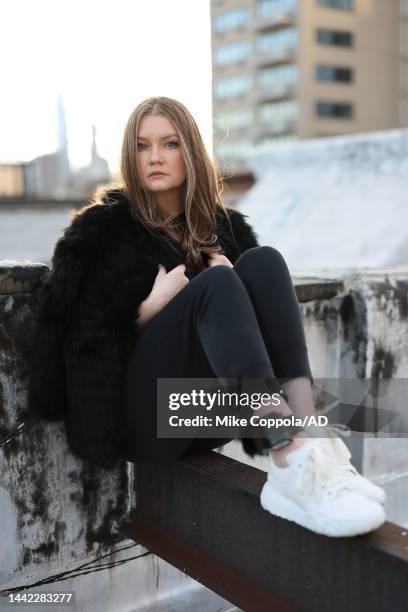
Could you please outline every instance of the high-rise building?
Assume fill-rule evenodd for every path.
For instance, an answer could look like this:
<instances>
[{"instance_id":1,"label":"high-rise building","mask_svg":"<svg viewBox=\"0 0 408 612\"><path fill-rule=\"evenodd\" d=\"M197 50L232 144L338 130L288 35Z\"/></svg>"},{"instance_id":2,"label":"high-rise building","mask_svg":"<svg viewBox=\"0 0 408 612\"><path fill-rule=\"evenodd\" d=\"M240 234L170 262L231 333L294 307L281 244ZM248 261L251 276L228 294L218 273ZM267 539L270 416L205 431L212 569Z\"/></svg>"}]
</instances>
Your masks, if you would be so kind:
<instances>
[{"instance_id":1,"label":"high-rise building","mask_svg":"<svg viewBox=\"0 0 408 612\"><path fill-rule=\"evenodd\" d=\"M408 0L211 0L213 77L214 153L224 169L245 173L245 158L251 147L287 139L303 139L394 128L408 125Z\"/></svg>"},{"instance_id":2,"label":"high-rise building","mask_svg":"<svg viewBox=\"0 0 408 612\"><path fill-rule=\"evenodd\" d=\"M36 198L50 198L63 199L69 196L68 182L70 177L71 172L68 151L68 143L64 103L61 95L59 94L57 100L57 147L54 152L38 156L30 161L28 166L29 170L28 175L32 185L31 191L34 193Z\"/></svg>"},{"instance_id":3,"label":"high-rise building","mask_svg":"<svg viewBox=\"0 0 408 612\"><path fill-rule=\"evenodd\" d=\"M66 123L65 113L65 109L62 96L59 94L57 99L58 117L58 142L57 151L59 159L60 175L61 180L64 180L71 175L71 171L68 153L68 143Z\"/></svg>"}]
</instances>

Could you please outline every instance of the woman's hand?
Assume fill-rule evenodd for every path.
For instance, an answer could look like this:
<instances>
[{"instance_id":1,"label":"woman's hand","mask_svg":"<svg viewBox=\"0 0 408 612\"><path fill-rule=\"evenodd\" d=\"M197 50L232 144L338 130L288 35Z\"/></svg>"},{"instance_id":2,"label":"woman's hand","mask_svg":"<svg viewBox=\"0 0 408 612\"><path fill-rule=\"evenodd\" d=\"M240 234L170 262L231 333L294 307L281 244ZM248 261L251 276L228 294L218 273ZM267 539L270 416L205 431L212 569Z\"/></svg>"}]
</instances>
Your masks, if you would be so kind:
<instances>
[{"instance_id":1,"label":"woman's hand","mask_svg":"<svg viewBox=\"0 0 408 612\"><path fill-rule=\"evenodd\" d=\"M225 265L233 269L233 265L228 258L224 255L217 253L211 253L207 256L209 257L208 262L208 267L211 267L217 265Z\"/></svg>"},{"instance_id":2,"label":"woman's hand","mask_svg":"<svg viewBox=\"0 0 408 612\"><path fill-rule=\"evenodd\" d=\"M170 301L185 285L189 283L189 279L184 274L186 267L183 263L179 265L167 273L165 267L159 263L159 270L156 276L151 292L144 301L140 304L138 312L137 325L142 327Z\"/></svg>"},{"instance_id":3,"label":"woman's hand","mask_svg":"<svg viewBox=\"0 0 408 612\"><path fill-rule=\"evenodd\" d=\"M189 283L189 279L185 274L186 267L184 263L177 266L169 272L167 274L165 267L161 264L159 264L159 269L154 282L152 290L148 297L151 297L153 301L155 301L163 307L186 285Z\"/></svg>"}]
</instances>

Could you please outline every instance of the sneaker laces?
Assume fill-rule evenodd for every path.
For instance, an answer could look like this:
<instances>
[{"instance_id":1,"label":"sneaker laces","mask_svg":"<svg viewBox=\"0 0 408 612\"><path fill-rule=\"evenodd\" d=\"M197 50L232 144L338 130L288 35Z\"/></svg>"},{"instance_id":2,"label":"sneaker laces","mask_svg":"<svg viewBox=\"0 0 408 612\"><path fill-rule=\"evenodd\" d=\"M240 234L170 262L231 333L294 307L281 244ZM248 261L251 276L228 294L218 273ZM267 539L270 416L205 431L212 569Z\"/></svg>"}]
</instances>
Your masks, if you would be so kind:
<instances>
[{"instance_id":1,"label":"sneaker laces","mask_svg":"<svg viewBox=\"0 0 408 612\"><path fill-rule=\"evenodd\" d=\"M347 477L351 474L355 476L360 474L355 467L351 464L348 458L344 458L344 460L337 459L336 465L334 467L334 472L340 475L342 474ZM326 426L325 425L325 429L329 431L330 434L339 435L346 437L350 436L351 432L350 428L348 426L341 424L334 423Z\"/></svg>"},{"instance_id":2,"label":"sneaker laces","mask_svg":"<svg viewBox=\"0 0 408 612\"><path fill-rule=\"evenodd\" d=\"M336 473L341 474L342 474L348 477L350 473L353 475L359 475L359 473L355 467L349 462L343 462L341 463L337 463L334 469Z\"/></svg>"},{"instance_id":3,"label":"sneaker laces","mask_svg":"<svg viewBox=\"0 0 408 612\"><path fill-rule=\"evenodd\" d=\"M347 483L345 479L345 464L340 463L333 457L323 452L319 446L313 444L305 458L303 466L296 483L297 489L304 494L310 494L318 482L322 482L321 487L334 499L343 489L354 490Z\"/></svg>"}]
</instances>

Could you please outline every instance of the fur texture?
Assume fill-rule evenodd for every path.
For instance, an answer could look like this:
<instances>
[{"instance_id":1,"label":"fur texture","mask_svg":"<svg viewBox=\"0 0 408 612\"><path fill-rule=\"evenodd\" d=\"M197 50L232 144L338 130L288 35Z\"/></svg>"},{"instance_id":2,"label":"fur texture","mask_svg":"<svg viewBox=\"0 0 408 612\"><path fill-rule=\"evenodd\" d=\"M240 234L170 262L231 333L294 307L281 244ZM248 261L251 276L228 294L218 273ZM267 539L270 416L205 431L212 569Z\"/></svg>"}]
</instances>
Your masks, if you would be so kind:
<instances>
[{"instance_id":1,"label":"fur texture","mask_svg":"<svg viewBox=\"0 0 408 612\"><path fill-rule=\"evenodd\" d=\"M173 241L167 241L144 227L138 219L125 194L121 190L111 189L100 203L85 206L73 216L70 224L56 242L50 274L40 290L36 334L29 373L28 406L29 412L39 418L51 421L64 420L68 446L75 456L106 469L113 469L120 458L121 430L119 417L122 398L126 363L138 333L135 323L137 307L150 293L160 262L169 271L184 261L180 247ZM247 249L258 245L257 236L242 214L234 210L230 218L234 237L224 213L220 209L217 213L217 234L219 242L229 260L234 263L239 255ZM192 278L195 271L186 269L186 275Z\"/></svg>"}]
</instances>

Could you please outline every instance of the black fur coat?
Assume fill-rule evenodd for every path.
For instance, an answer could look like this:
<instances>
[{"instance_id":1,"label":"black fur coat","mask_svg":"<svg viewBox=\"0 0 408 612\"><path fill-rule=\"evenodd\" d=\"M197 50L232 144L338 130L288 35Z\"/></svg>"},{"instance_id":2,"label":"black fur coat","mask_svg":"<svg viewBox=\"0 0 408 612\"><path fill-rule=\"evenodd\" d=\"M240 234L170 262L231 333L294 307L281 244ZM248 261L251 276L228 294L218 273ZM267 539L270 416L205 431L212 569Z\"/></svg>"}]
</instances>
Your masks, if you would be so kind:
<instances>
[{"instance_id":1,"label":"black fur coat","mask_svg":"<svg viewBox=\"0 0 408 612\"><path fill-rule=\"evenodd\" d=\"M85 206L64 231L55 244L50 273L40 290L36 333L29 373L28 402L29 413L49 421L64 420L68 446L74 455L106 469L114 469L120 456L121 433L119 419L126 363L138 332L134 320L139 305L150 293L160 262L169 271L181 263L185 263L181 246L173 241L166 242L158 233L146 229L138 219L124 192L118 189L110 189L100 203ZM217 211L217 236L226 256L234 264L238 256L247 249L258 245L257 236L242 214L233 209L230 219L234 237L231 233L225 214L221 209ZM185 273L190 279L195 275L195 271L187 268Z\"/></svg>"}]
</instances>

